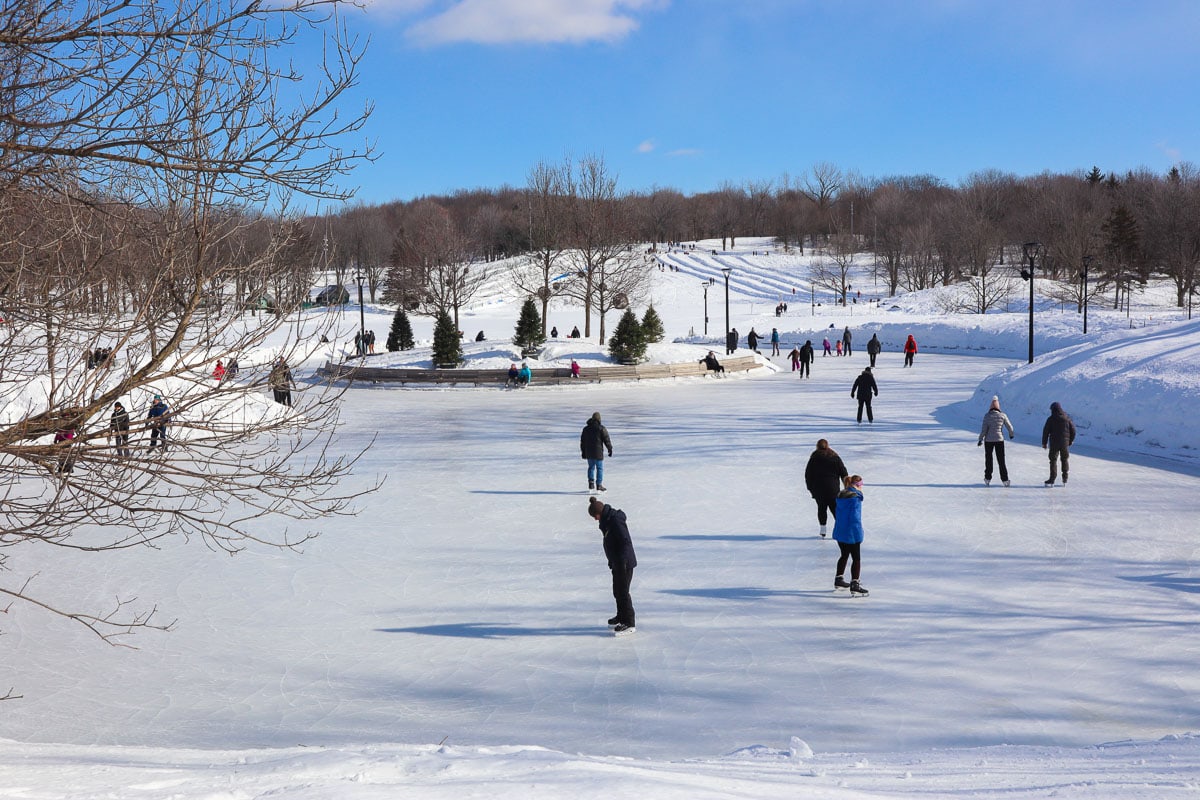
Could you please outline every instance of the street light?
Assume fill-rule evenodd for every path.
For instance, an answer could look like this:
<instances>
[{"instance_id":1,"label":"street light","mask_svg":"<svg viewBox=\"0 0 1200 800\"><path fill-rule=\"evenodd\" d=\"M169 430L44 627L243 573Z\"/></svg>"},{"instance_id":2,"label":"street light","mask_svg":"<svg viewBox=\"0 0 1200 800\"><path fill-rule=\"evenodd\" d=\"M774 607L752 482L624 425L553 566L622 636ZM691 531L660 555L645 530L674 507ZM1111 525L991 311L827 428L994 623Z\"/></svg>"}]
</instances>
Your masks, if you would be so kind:
<instances>
[{"instance_id":1,"label":"street light","mask_svg":"<svg viewBox=\"0 0 1200 800\"><path fill-rule=\"evenodd\" d=\"M727 355L731 353L729 338L730 330L729 293L729 277L733 268L726 266L721 269L724 275L725 287L725 334Z\"/></svg>"},{"instance_id":2,"label":"street light","mask_svg":"<svg viewBox=\"0 0 1200 800\"><path fill-rule=\"evenodd\" d=\"M702 282L702 286L704 294L704 334L707 338L708 332L708 326L709 318L708 311L707 292L710 286L713 282L713 279L710 279Z\"/></svg>"},{"instance_id":3,"label":"street light","mask_svg":"<svg viewBox=\"0 0 1200 800\"><path fill-rule=\"evenodd\" d=\"M1085 255L1082 260L1083 266L1080 274L1081 282L1081 293L1083 309L1083 333L1087 334L1088 308L1088 271L1093 258L1091 255Z\"/></svg>"},{"instance_id":4,"label":"street light","mask_svg":"<svg viewBox=\"0 0 1200 800\"><path fill-rule=\"evenodd\" d=\"M1032 364L1034 359L1034 273L1036 257L1042 252L1042 245L1038 242L1026 242L1023 246L1024 257L1029 261L1029 270L1021 270L1021 278L1029 282L1030 290L1029 313L1028 363Z\"/></svg>"},{"instance_id":5,"label":"street light","mask_svg":"<svg viewBox=\"0 0 1200 800\"><path fill-rule=\"evenodd\" d=\"M365 339L365 317L363 301L363 284L366 278L362 273L358 273L353 277L358 286L358 300L360 308L360 331L359 342L360 356L365 357L367 350Z\"/></svg>"}]
</instances>

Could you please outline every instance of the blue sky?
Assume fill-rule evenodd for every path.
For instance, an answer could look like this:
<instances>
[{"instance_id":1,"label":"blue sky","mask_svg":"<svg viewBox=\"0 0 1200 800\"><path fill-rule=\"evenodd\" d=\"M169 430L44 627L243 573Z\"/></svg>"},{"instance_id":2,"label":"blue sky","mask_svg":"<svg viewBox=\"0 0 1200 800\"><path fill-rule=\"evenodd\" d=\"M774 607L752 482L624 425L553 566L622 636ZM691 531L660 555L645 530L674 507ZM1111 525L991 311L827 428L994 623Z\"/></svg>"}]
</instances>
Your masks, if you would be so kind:
<instances>
[{"instance_id":1,"label":"blue sky","mask_svg":"<svg viewBox=\"0 0 1200 800\"><path fill-rule=\"evenodd\" d=\"M349 15L350 28L371 38L353 99L376 105L366 133L381 154L377 162L354 173L359 201L375 203L477 187L523 186L534 163L602 154L625 191L669 186L691 194L734 185L799 176L820 161L869 176L929 173L955 184L973 172L992 168L1024 175L1100 168L1106 172L1145 167L1162 172L1178 161L1200 161L1200 3L1193 0L991 2L958 0L378 0Z\"/></svg>"}]
</instances>

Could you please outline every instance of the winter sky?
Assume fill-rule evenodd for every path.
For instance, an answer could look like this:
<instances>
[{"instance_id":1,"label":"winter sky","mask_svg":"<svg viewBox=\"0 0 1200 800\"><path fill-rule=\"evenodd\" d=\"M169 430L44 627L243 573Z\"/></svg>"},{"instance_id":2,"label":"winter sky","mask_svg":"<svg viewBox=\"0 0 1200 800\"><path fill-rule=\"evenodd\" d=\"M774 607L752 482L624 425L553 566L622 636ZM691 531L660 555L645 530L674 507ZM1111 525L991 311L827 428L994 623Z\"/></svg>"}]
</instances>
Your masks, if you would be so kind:
<instances>
[{"instance_id":1,"label":"winter sky","mask_svg":"<svg viewBox=\"0 0 1200 800\"><path fill-rule=\"evenodd\" d=\"M349 110L368 100L376 109L365 133L382 155L375 167L350 176L363 201L374 203L476 187L521 186L534 163L590 154L603 155L627 191L671 186L688 194L802 173L823 161L868 176L933 174L952 184L979 170L997 169L1023 175L1099 168L1118 173L1143 166L1162 173L1180 160L1200 161L1200 109L1180 93L1200 80L1200 5L1188 0L1079 0L988 2L981 0L742 0L374 0L363 11L348 11L350 31L371 39Z\"/></svg>"}]
</instances>

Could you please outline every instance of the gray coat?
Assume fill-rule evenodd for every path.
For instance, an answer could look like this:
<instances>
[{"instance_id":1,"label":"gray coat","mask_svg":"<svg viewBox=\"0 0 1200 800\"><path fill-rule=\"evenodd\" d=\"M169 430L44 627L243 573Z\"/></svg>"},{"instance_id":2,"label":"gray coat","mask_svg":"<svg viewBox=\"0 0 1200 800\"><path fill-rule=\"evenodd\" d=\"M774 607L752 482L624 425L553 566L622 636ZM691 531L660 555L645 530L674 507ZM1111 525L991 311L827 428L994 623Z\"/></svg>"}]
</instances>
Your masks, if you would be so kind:
<instances>
[{"instance_id":1,"label":"gray coat","mask_svg":"<svg viewBox=\"0 0 1200 800\"><path fill-rule=\"evenodd\" d=\"M1010 439L1015 436L1015 431L1007 415L999 409L992 408L985 414L979 436L978 443L987 442L998 442L1003 441L1003 433L1006 428Z\"/></svg>"}]
</instances>

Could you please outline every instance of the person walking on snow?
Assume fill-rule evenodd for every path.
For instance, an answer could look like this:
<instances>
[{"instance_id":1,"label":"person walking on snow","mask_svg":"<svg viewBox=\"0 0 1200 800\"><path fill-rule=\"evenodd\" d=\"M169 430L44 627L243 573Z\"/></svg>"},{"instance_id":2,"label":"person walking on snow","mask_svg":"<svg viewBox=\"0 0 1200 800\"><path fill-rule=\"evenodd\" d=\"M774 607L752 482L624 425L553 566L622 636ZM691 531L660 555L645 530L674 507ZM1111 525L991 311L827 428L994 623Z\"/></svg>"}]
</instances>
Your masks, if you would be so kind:
<instances>
[{"instance_id":1,"label":"person walking on snow","mask_svg":"<svg viewBox=\"0 0 1200 800\"><path fill-rule=\"evenodd\" d=\"M757 353L758 349L757 347L760 337L752 327L750 332L747 335L748 348Z\"/></svg>"},{"instance_id":2,"label":"person walking on snow","mask_svg":"<svg viewBox=\"0 0 1200 800\"><path fill-rule=\"evenodd\" d=\"M1057 462L1061 459L1062 484L1067 484L1069 465L1069 449L1075 440L1076 430L1073 421L1058 402L1053 402L1050 407L1051 413L1044 425L1042 435L1042 447L1049 450L1050 477L1044 484L1051 487L1057 478Z\"/></svg>"},{"instance_id":3,"label":"person walking on snow","mask_svg":"<svg viewBox=\"0 0 1200 800\"><path fill-rule=\"evenodd\" d=\"M169 407L162 399L160 395L154 395L152 403L148 411L147 416L150 432L150 439L148 449L153 449L157 441L161 451L165 453L167 445L167 427L169 420Z\"/></svg>"},{"instance_id":4,"label":"person walking on snow","mask_svg":"<svg viewBox=\"0 0 1200 800\"><path fill-rule=\"evenodd\" d=\"M772 346L772 355L776 356L780 355L780 336L777 328L772 328L770 339Z\"/></svg>"},{"instance_id":5,"label":"person walking on snow","mask_svg":"<svg viewBox=\"0 0 1200 800\"><path fill-rule=\"evenodd\" d=\"M914 336L909 334L904 346L904 367L908 367L913 366L913 362L918 349Z\"/></svg>"},{"instance_id":6,"label":"person walking on snow","mask_svg":"<svg viewBox=\"0 0 1200 800\"><path fill-rule=\"evenodd\" d=\"M593 497L589 499L588 514L598 522L602 536L603 548L612 576L612 589L616 607L616 615L607 621L616 636L635 633L635 613L630 592L633 574L637 562L624 512Z\"/></svg>"},{"instance_id":7,"label":"person walking on snow","mask_svg":"<svg viewBox=\"0 0 1200 800\"><path fill-rule=\"evenodd\" d=\"M840 555L837 565L834 585L835 589L848 588L851 595L868 596L868 591L860 584L861 562L860 551L864 536L862 520L863 480L860 475L852 475L845 478L845 487L837 496L837 513L832 538L839 543ZM851 562L851 581L847 584L844 578L847 561Z\"/></svg>"},{"instance_id":8,"label":"person walking on snow","mask_svg":"<svg viewBox=\"0 0 1200 800\"><path fill-rule=\"evenodd\" d=\"M738 332L736 328L732 328L727 334L726 347L727 351L727 355L731 355L737 349L739 336Z\"/></svg>"},{"instance_id":9,"label":"person walking on snow","mask_svg":"<svg viewBox=\"0 0 1200 800\"><path fill-rule=\"evenodd\" d=\"M998 396L993 396L990 407L984 418L976 446L985 446L985 470L984 477L985 485L990 485L993 472L993 454L998 465L1000 478L1005 487L1010 485L1005 459L1004 440L1004 430L1007 429L1010 440L1014 438L1015 431L1007 415L1001 411Z\"/></svg>"},{"instance_id":10,"label":"person walking on snow","mask_svg":"<svg viewBox=\"0 0 1200 800\"><path fill-rule=\"evenodd\" d=\"M129 447L130 433L130 418L128 413L121 402L118 401L114 403L109 425L110 433L114 440L117 455L124 458L131 457L131 451Z\"/></svg>"},{"instance_id":11,"label":"person walking on snow","mask_svg":"<svg viewBox=\"0 0 1200 800\"><path fill-rule=\"evenodd\" d=\"M609 457L614 453L608 431L601 423L601 414L597 411L592 414L585 425L580 436L581 457L587 461L588 490L607 491L603 485L604 459L606 450Z\"/></svg>"},{"instance_id":12,"label":"person walking on snow","mask_svg":"<svg viewBox=\"0 0 1200 800\"><path fill-rule=\"evenodd\" d=\"M858 401L857 422L862 423L863 411L865 407L869 423L873 423L872 396L878 396L878 388L870 367L866 367L854 382L850 394L852 398L857 397Z\"/></svg>"},{"instance_id":13,"label":"person walking on snow","mask_svg":"<svg viewBox=\"0 0 1200 800\"><path fill-rule=\"evenodd\" d=\"M822 538L826 537L828 516L830 513L836 518L836 498L842 487L842 481L848 473L841 458L829 445L826 439L822 438L816 444L816 448L811 454L806 466L804 475L806 487L817 504L817 520L820 526L819 533Z\"/></svg>"},{"instance_id":14,"label":"person walking on snow","mask_svg":"<svg viewBox=\"0 0 1200 800\"><path fill-rule=\"evenodd\" d=\"M878 354L881 352L882 346L876 334L873 334L867 345L867 350L870 360L870 366L875 367Z\"/></svg>"},{"instance_id":15,"label":"person walking on snow","mask_svg":"<svg viewBox=\"0 0 1200 800\"><path fill-rule=\"evenodd\" d=\"M844 355L848 357L852 355L852 335L848 326L846 326L842 338L842 342Z\"/></svg>"},{"instance_id":16,"label":"person walking on snow","mask_svg":"<svg viewBox=\"0 0 1200 800\"><path fill-rule=\"evenodd\" d=\"M291 371L285 360L281 355L272 368L268 377L268 383L272 390L275 402L290 407L292 406L291 389L296 385Z\"/></svg>"}]
</instances>

